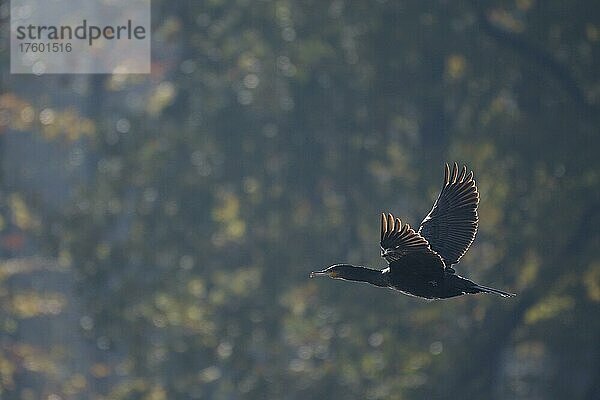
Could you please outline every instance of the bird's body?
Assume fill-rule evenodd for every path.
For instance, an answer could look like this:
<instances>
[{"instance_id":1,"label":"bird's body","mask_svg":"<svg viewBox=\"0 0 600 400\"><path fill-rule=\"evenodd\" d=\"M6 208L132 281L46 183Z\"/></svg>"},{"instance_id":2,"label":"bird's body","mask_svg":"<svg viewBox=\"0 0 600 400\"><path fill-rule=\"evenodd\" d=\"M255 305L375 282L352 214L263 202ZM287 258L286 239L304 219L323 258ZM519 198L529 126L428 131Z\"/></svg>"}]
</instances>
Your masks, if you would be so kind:
<instances>
[{"instance_id":1,"label":"bird's body","mask_svg":"<svg viewBox=\"0 0 600 400\"><path fill-rule=\"evenodd\" d=\"M339 279L369 283L376 286L394 289L413 296L429 299L441 299L454 297L466 294L492 293L507 297L513 294L478 284L455 274L452 265L457 263L474 239L478 224L477 207L479 198L472 171L468 175L464 166L460 172L455 162L452 172L446 164L444 183L440 194L429 214L424 219L418 232L391 215L382 214L381 227L381 255L388 263L388 267L380 270L346 264L336 264L322 271L313 272L310 276L325 275Z\"/></svg>"}]
</instances>

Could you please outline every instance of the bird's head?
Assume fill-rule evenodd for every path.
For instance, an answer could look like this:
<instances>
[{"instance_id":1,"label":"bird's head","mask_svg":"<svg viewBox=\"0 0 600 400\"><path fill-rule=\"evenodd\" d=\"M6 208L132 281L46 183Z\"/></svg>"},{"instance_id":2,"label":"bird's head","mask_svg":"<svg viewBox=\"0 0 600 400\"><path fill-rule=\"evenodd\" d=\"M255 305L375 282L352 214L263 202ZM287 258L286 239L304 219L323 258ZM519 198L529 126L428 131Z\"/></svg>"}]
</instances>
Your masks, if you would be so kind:
<instances>
[{"instance_id":1,"label":"bird's head","mask_svg":"<svg viewBox=\"0 0 600 400\"><path fill-rule=\"evenodd\" d=\"M348 270L355 267L347 264L335 264L323 270L319 271L314 271L310 273L310 278L318 276L328 276L335 279L340 279L347 275Z\"/></svg>"}]
</instances>

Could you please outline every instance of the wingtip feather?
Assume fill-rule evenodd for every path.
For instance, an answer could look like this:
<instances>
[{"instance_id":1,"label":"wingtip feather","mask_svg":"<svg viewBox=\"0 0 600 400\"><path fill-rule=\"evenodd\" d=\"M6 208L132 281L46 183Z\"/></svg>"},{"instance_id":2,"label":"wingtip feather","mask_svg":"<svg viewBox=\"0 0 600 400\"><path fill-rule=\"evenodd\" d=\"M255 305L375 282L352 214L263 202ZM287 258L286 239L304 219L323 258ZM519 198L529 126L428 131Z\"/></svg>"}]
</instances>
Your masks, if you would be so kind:
<instances>
[{"instance_id":1,"label":"wingtip feather","mask_svg":"<svg viewBox=\"0 0 600 400\"><path fill-rule=\"evenodd\" d=\"M444 180L444 186L448 184L449 184L450 170L449 164L447 163L445 163Z\"/></svg>"},{"instance_id":2,"label":"wingtip feather","mask_svg":"<svg viewBox=\"0 0 600 400\"><path fill-rule=\"evenodd\" d=\"M458 164L455 162L454 161L452 172L451 183L456 183L458 175Z\"/></svg>"},{"instance_id":3,"label":"wingtip feather","mask_svg":"<svg viewBox=\"0 0 600 400\"><path fill-rule=\"evenodd\" d=\"M467 169L466 165L463 165L460 175L458 179L458 181L462 183L462 181L463 183L467 173Z\"/></svg>"}]
</instances>

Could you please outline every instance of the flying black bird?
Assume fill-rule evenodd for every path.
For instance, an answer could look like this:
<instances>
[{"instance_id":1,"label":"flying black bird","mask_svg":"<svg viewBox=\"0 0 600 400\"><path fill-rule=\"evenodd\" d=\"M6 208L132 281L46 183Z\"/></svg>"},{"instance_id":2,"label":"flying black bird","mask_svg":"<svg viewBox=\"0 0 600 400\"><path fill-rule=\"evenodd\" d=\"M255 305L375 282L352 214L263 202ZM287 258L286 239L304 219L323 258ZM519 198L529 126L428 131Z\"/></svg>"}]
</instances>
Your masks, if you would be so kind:
<instances>
[{"instance_id":1,"label":"flying black bird","mask_svg":"<svg viewBox=\"0 0 600 400\"><path fill-rule=\"evenodd\" d=\"M336 264L324 270L312 272L309 277L322 275L337 279L366 282L376 286L395 289L409 295L430 299L441 299L454 297L466 294L492 293L505 297L514 296L514 294L475 283L457 275L451 265L458 263L473 241L477 230L478 222L477 208L479 197L472 171L468 173L465 165L461 170L455 162L452 169L446 163L443 187L432 209L422 222L417 233L408 224L404 224L391 214L381 216L381 255L389 264L387 268L380 270L346 264Z\"/></svg>"}]
</instances>

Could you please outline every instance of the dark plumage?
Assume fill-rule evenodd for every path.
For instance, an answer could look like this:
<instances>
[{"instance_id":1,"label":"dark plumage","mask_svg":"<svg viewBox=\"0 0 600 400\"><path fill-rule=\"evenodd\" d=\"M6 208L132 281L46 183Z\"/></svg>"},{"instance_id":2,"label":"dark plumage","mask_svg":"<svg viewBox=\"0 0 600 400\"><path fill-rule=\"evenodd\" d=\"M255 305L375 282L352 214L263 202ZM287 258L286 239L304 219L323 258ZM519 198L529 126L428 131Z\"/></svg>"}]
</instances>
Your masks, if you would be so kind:
<instances>
[{"instance_id":1,"label":"dark plumage","mask_svg":"<svg viewBox=\"0 0 600 400\"><path fill-rule=\"evenodd\" d=\"M479 198L472 171L468 173L465 165L461 170L455 162L452 169L446 164L443 187L432 209L422 222L417 233L408 224L404 224L391 214L381 214L381 255L388 263L388 267L382 270L344 264L336 264L324 270L312 272L311 277L323 275L338 279L366 282L376 286L392 288L409 295L430 299L440 299L454 297L466 294L492 293L505 297L514 296L514 294L478 284L457 275L452 267L466 252L474 239L478 224L477 207Z\"/></svg>"}]
</instances>

